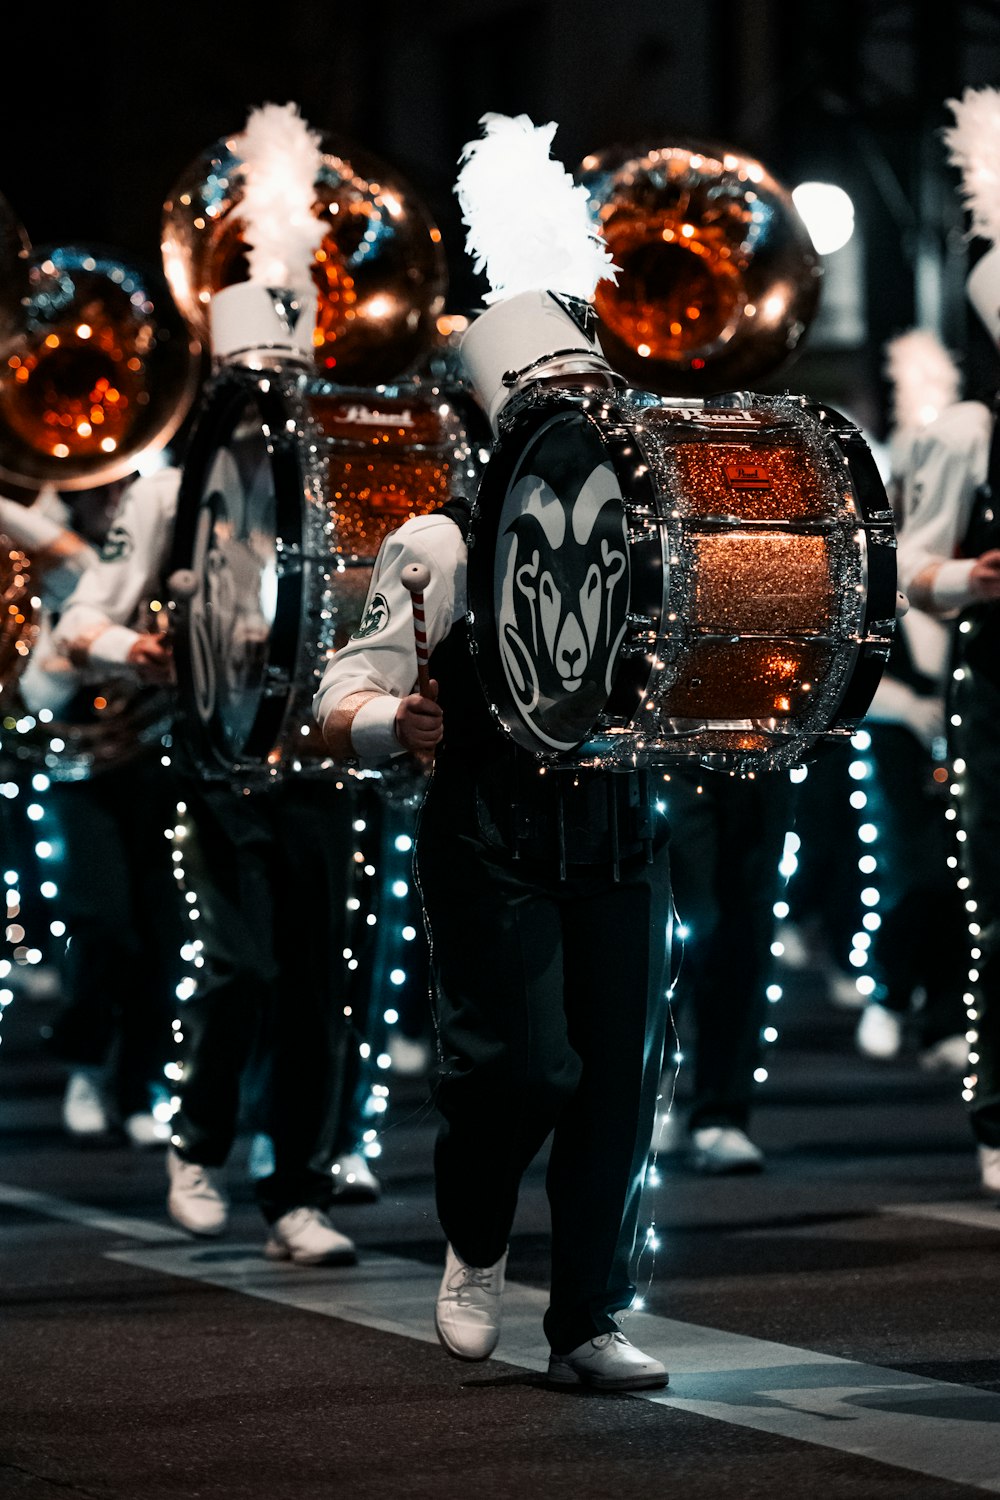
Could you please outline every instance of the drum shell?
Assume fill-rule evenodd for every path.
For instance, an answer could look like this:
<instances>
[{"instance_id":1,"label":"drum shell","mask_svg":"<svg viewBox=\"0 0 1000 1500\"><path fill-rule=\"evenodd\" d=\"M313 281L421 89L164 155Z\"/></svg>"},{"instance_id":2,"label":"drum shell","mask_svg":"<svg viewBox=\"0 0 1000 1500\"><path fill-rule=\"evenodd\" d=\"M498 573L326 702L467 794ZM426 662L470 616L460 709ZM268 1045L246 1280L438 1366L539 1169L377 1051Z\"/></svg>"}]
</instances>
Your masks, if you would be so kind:
<instances>
[{"instance_id":1,"label":"drum shell","mask_svg":"<svg viewBox=\"0 0 1000 1500\"><path fill-rule=\"evenodd\" d=\"M510 412L482 485L473 522L469 566L470 632L483 689L499 727L538 758L576 764L670 764L689 760L746 774L800 762L821 735L850 734L871 700L888 651L895 615L894 535L888 501L866 444L846 419L799 399L745 395L706 403L662 400L648 393L624 392L617 399L540 389ZM592 467L599 449L617 488L628 553L629 591L626 619L607 623L621 638L601 710L588 720L579 681L570 695L555 684L547 655L538 669L523 665L528 637L540 642L545 625L509 621L510 566L503 539L522 524L510 505L530 463L544 468L561 421ZM522 676L542 681L546 672L550 699L526 710ZM551 639L583 640L566 605ZM560 597L576 597L565 577L555 585ZM553 510L551 493L527 508ZM590 702L607 665L599 662ZM511 671L510 637L518 652Z\"/></svg>"},{"instance_id":2,"label":"drum shell","mask_svg":"<svg viewBox=\"0 0 1000 1500\"><path fill-rule=\"evenodd\" d=\"M193 579L177 602L175 655L183 710L180 734L204 776L249 783L289 774L329 774L343 769L331 761L314 720L311 704L329 657L359 626L376 555L385 537L406 519L436 509L460 486L473 488L482 466L480 444L489 439L483 416L466 391L423 380L374 389L345 387L288 369L263 371L235 367L221 371L207 391L192 437L179 500L170 576Z\"/></svg>"}]
</instances>

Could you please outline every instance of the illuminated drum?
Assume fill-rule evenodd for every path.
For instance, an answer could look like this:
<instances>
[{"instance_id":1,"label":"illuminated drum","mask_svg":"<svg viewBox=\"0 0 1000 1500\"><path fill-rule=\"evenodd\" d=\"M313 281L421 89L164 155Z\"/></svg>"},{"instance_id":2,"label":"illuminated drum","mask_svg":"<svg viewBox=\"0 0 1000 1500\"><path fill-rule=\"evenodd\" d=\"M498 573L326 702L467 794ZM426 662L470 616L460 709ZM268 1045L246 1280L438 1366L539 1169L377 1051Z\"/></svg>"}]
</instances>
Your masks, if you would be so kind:
<instances>
[{"instance_id":1,"label":"illuminated drum","mask_svg":"<svg viewBox=\"0 0 1000 1500\"><path fill-rule=\"evenodd\" d=\"M32 595L29 559L23 551L0 532L0 694L6 693L9 685L13 685L28 658L37 627L37 602ZM0 696L0 718L6 713L4 699Z\"/></svg>"},{"instance_id":2,"label":"illuminated drum","mask_svg":"<svg viewBox=\"0 0 1000 1500\"><path fill-rule=\"evenodd\" d=\"M743 395L703 402L666 401L634 390L611 395L536 387L502 416L500 438L481 485L471 530L469 561L470 632L478 671L495 719L510 737L541 760L580 765L657 765L686 760L743 774L800 763L821 736L849 735L868 707L887 657L896 615L895 539L889 504L870 451L851 422L802 398Z\"/></svg>"},{"instance_id":3,"label":"illuminated drum","mask_svg":"<svg viewBox=\"0 0 1000 1500\"><path fill-rule=\"evenodd\" d=\"M124 676L104 679L93 673L67 699L41 692L47 706L40 706L30 682L35 649L51 649L46 633L40 628L41 604L33 592L33 573L38 564L0 535L0 758L56 781L84 780L106 769L120 767L145 750L157 745L171 729L174 713L174 695L166 688L139 686Z\"/></svg>"},{"instance_id":4,"label":"illuminated drum","mask_svg":"<svg viewBox=\"0 0 1000 1500\"><path fill-rule=\"evenodd\" d=\"M288 368L261 371L235 365L222 370L210 388L193 434L179 499L171 584L178 607L175 647L184 736L204 775L244 782L331 769L311 708L328 657L360 625L375 556L385 536L407 519L434 510L455 492L473 492L481 467L482 418L466 394L418 380L375 389L342 387Z\"/></svg>"}]
</instances>

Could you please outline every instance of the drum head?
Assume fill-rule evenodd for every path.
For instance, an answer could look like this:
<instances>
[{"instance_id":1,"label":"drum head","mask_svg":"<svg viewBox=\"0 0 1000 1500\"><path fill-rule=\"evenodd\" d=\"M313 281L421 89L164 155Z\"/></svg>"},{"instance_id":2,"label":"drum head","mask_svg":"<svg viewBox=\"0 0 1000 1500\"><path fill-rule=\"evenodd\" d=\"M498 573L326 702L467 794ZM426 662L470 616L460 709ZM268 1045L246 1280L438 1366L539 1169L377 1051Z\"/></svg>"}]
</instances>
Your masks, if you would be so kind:
<instances>
[{"instance_id":1,"label":"drum head","mask_svg":"<svg viewBox=\"0 0 1000 1500\"><path fill-rule=\"evenodd\" d=\"M303 491L308 487L294 448L275 440L294 419L294 381L250 371L232 372L220 380L207 400L185 469L180 493L171 571L172 589L184 601L176 648L179 687L184 715L182 730L206 773L232 771L245 762L263 766L281 725L298 667L304 568L312 561L303 545Z\"/></svg>"},{"instance_id":2,"label":"drum head","mask_svg":"<svg viewBox=\"0 0 1000 1500\"><path fill-rule=\"evenodd\" d=\"M613 446L578 401L554 399L516 421L500 442L483 479L473 523L469 563L470 623L478 671L487 697L505 729L526 749L551 753L571 751L588 739L611 694L618 653L628 626L633 581L623 494Z\"/></svg>"}]
</instances>

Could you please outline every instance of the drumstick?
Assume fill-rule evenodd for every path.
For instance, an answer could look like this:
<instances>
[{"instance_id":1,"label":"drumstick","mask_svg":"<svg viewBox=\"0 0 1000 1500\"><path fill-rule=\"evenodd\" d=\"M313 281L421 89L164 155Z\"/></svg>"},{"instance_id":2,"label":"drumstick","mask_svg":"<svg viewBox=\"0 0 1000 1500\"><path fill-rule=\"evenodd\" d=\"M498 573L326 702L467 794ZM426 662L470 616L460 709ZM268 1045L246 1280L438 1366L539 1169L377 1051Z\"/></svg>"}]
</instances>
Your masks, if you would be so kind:
<instances>
[{"instance_id":1,"label":"drumstick","mask_svg":"<svg viewBox=\"0 0 1000 1500\"><path fill-rule=\"evenodd\" d=\"M430 570L423 564L415 562L404 567L401 572L401 581L411 596L416 653L418 690L422 697L431 698L429 665L424 609L423 593L430 581Z\"/></svg>"}]
</instances>

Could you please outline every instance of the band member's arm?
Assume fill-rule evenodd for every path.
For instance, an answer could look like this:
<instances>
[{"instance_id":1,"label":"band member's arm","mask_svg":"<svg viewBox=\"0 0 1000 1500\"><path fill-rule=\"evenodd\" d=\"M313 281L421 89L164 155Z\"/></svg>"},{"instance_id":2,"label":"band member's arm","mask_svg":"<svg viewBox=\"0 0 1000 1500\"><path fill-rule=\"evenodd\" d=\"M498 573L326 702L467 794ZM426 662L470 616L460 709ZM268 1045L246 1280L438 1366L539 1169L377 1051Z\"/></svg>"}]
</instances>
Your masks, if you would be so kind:
<instances>
[{"instance_id":1,"label":"band member's arm","mask_svg":"<svg viewBox=\"0 0 1000 1500\"><path fill-rule=\"evenodd\" d=\"M1000 554L985 553L982 558L964 558L957 555L970 521L976 492L987 476L992 420L989 410L979 402L961 402L946 410L915 442L912 462L903 487L903 518L898 540L899 583L913 605L944 618L984 599L1000 597Z\"/></svg>"},{"instance_id":2,"label":"band member's arm","mask_svg":"<svg viewBox=\"0 0 1000 1500\"><path fill-rule=\"evenodd\" d=\"M441 735L440 709L415 692L417 673L411 596L401 581L401 570L413 561L427 565L431 576L423 597L428 646L431 652L465 611L465 546L458 528L447 517L434 515L409 522L387 538L377 557L361 624L349 641L335 653L325 672L314 701L314 713L333 755L376 766L407 749L419 753L431 750Z\"/></svg>"},{"instance_id":3,"label":"band member's arm","mask_svg":"<svg viewBox=\"0 0 1000 1500\"><path fill-rule=\"evenodd\" d=\"M165 469L135 481L126 492L119 514L109 531L98 560L83 575L67 601L53 633L55 646L77 666L144 668L143 644L149 637L134 626L141 606L163 575L168 555L180 476L176 469Z\"/></svg>"},{"instance_id":4,"label":"band member's arm","mask_svg":"<svg viewBox=\"0 0 1000 1500\"><path fill-rule=\"evenodd\" d=\"M0 495L0 531L16 545L31 555L33 589L41 596L44 607L58 609L73 590L87 567L96 560L96 551L74 531L46 513L40 500L30 505L24 505Z\"/></svg>"}]
</instances>

